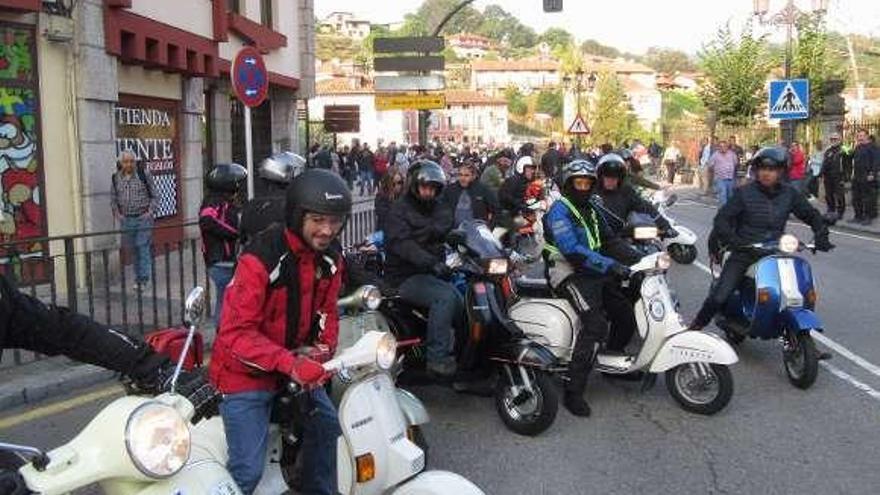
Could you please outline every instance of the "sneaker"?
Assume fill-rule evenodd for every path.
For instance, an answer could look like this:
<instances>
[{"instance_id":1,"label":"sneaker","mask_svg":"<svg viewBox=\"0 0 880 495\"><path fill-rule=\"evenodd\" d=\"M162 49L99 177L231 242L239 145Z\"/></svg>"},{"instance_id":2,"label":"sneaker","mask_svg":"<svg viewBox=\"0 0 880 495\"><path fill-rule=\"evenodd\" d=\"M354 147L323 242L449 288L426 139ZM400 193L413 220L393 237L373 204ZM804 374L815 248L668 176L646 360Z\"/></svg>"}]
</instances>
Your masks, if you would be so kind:
<instances>
[{"instance_id":1,"label":"sneaker","mask_svg":"<svg viewBox=\"0 0 880 495\"><path fill-rule=\"evenodd\" d=\"M429 375L433 375L440 378L450 378L455 375L457 369L457 365L454 359L450 357L445 359L433 361L428 361L426 365L426 370Z\"/></svg>"},{"instance_id":2,"label":"sneaker","mask_svg":"<svg viewBox=\"0 0 880 495\"><path fill-rule=\"evenodd\" d=\"M567 391L564 398L564 406L574 415L580 417L589 417L591 414L591 409L589 405L583 397L582 393L579 393Z\"/></svg>"}]
</instances>

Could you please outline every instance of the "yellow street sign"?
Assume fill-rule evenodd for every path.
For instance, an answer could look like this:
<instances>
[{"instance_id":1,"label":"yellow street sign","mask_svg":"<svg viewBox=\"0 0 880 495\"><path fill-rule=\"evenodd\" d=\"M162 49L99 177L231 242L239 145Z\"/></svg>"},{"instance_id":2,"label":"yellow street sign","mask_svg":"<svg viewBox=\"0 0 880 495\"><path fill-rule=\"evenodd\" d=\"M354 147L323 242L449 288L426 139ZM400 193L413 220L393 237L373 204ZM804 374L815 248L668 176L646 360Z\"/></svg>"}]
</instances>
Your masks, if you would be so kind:
<instances>
[{"instance_id":1,"label":"yellow street sign","mask_svg":"<svg viewBox=\"0 0 880 495\"><path fill-rule=\"evenodd\" d=\"M387 94L383 95L376 95L375 100L376 111L393 110L423 110L445 108L446 106L445 94L429 94L419 95L397 94Z\"/></svg>"}]
</instances>

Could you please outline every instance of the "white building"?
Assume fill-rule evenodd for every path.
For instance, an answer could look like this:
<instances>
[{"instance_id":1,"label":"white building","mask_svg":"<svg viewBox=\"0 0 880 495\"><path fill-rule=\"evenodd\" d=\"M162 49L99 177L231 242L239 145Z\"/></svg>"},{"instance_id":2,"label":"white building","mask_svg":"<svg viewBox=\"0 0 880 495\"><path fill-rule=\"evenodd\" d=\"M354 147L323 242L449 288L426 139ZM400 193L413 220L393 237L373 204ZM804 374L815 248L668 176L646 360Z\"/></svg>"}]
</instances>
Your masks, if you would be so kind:
<instances>
[{"instance_id":1,"label":"white building","mask_svg":"<svg viewBox=\"0 0 880 495\"><path fill-rule=\"evenodd\" d=\"M446 45L453 50L457 57L465 59L479 59L485 57L493 48L492 40L486 37L480 35L465 33L460 33L446 37Z\"/></svg>"},{"instance_id":2,"label":"white building","mask_svg":"<svg viewBox=\"0 0 880 495\"><path fill-rule=\"evenodd\" d=\"M486 60L474 60L471 64L472 75L470 88L496 96L502 95L507 88L513 86L525 93L529 93L546 88L556 88L560 82L559 63L549 60L521 60L517 61L507 60L490 61Z\"/></svg>"},{"instance_id":3,"label":"white building","mask_svg":"<svg viewBox=\"0 0 880 495\"><path fill-rule=\"evenodd\" d=\"M362 40L369 36L371 30L371 26L370 22L366 20L356 19L352 13L348 12L333 12L324 19L320 24L322 28L329 28L339 34L346 37L358 40Z\"/></svg>"},{"instance_id":4,"label":"white building","mask_svg":"<svg viewBox=\"0 0 880 495\"><path fill-rule=\"evenodd\" d=\"M350 144L353 139L357 139L362 143L368 143L373 147L393 141L400 143L404 141L404 132L405 126L404 111L400 110L382 111L377 111L375 104L375 92L372 82L364 78L358 77L328 79L316 83L316 96L308 101L310 121L322 121L324 117L324 107L335 105L357 105L360 110L360 132L354 133L341 133L337 135L337 141L340 146Z\"/></svg>"}]
</instances>

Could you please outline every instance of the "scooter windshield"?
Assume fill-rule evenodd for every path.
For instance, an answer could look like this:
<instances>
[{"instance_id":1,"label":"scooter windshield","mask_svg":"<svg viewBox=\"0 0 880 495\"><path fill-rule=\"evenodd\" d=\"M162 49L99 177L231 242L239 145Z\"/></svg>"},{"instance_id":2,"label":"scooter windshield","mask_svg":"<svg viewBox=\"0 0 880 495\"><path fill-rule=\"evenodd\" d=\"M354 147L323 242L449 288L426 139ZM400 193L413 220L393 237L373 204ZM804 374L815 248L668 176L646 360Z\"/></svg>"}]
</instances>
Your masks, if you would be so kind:
<instances>
[{"instance_id":1,"label":"scooter windshield","mask_svg":"<svg viewBox=\"0 0 880 495\"><path fill-rule=\"evenodd\" d=\"M469 220L462 223L458 228L465 236L465 245L470 252L480 259L489 259L505 257L500 242L496 240L488 226L482 221Z\"/></svg>"}]
</instances>

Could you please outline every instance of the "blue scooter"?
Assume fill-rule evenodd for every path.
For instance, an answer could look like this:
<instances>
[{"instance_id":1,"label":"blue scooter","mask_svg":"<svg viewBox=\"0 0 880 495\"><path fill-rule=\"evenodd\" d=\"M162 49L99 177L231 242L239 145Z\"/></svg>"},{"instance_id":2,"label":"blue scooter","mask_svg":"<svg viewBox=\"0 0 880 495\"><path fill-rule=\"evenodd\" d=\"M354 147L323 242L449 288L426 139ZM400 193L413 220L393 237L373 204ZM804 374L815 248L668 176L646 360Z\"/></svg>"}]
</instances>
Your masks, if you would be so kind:
<instances>
[{"instance_id":1,"label":"blue scooter","mask_svg":"<svg viewBox=\"0 0 880 495\"><path fill-rule=\"evenodd\" d=\"M779 339L783 348L783 362L789 381L798 388L807 389L815 382L818 371L819 354L811 335L812 331L824 331L823 326L815 311L817 296L809 262L795 254L804 250L811 250L815 255L815 246L802 243L794 236L785 233L778 241L752 244L747 247L764 256L749 268L739 287L731 296L722 312L714 321L725 333L730 344L739 344L747 337L766 340Z\"/></svg>"}]
</instances>

